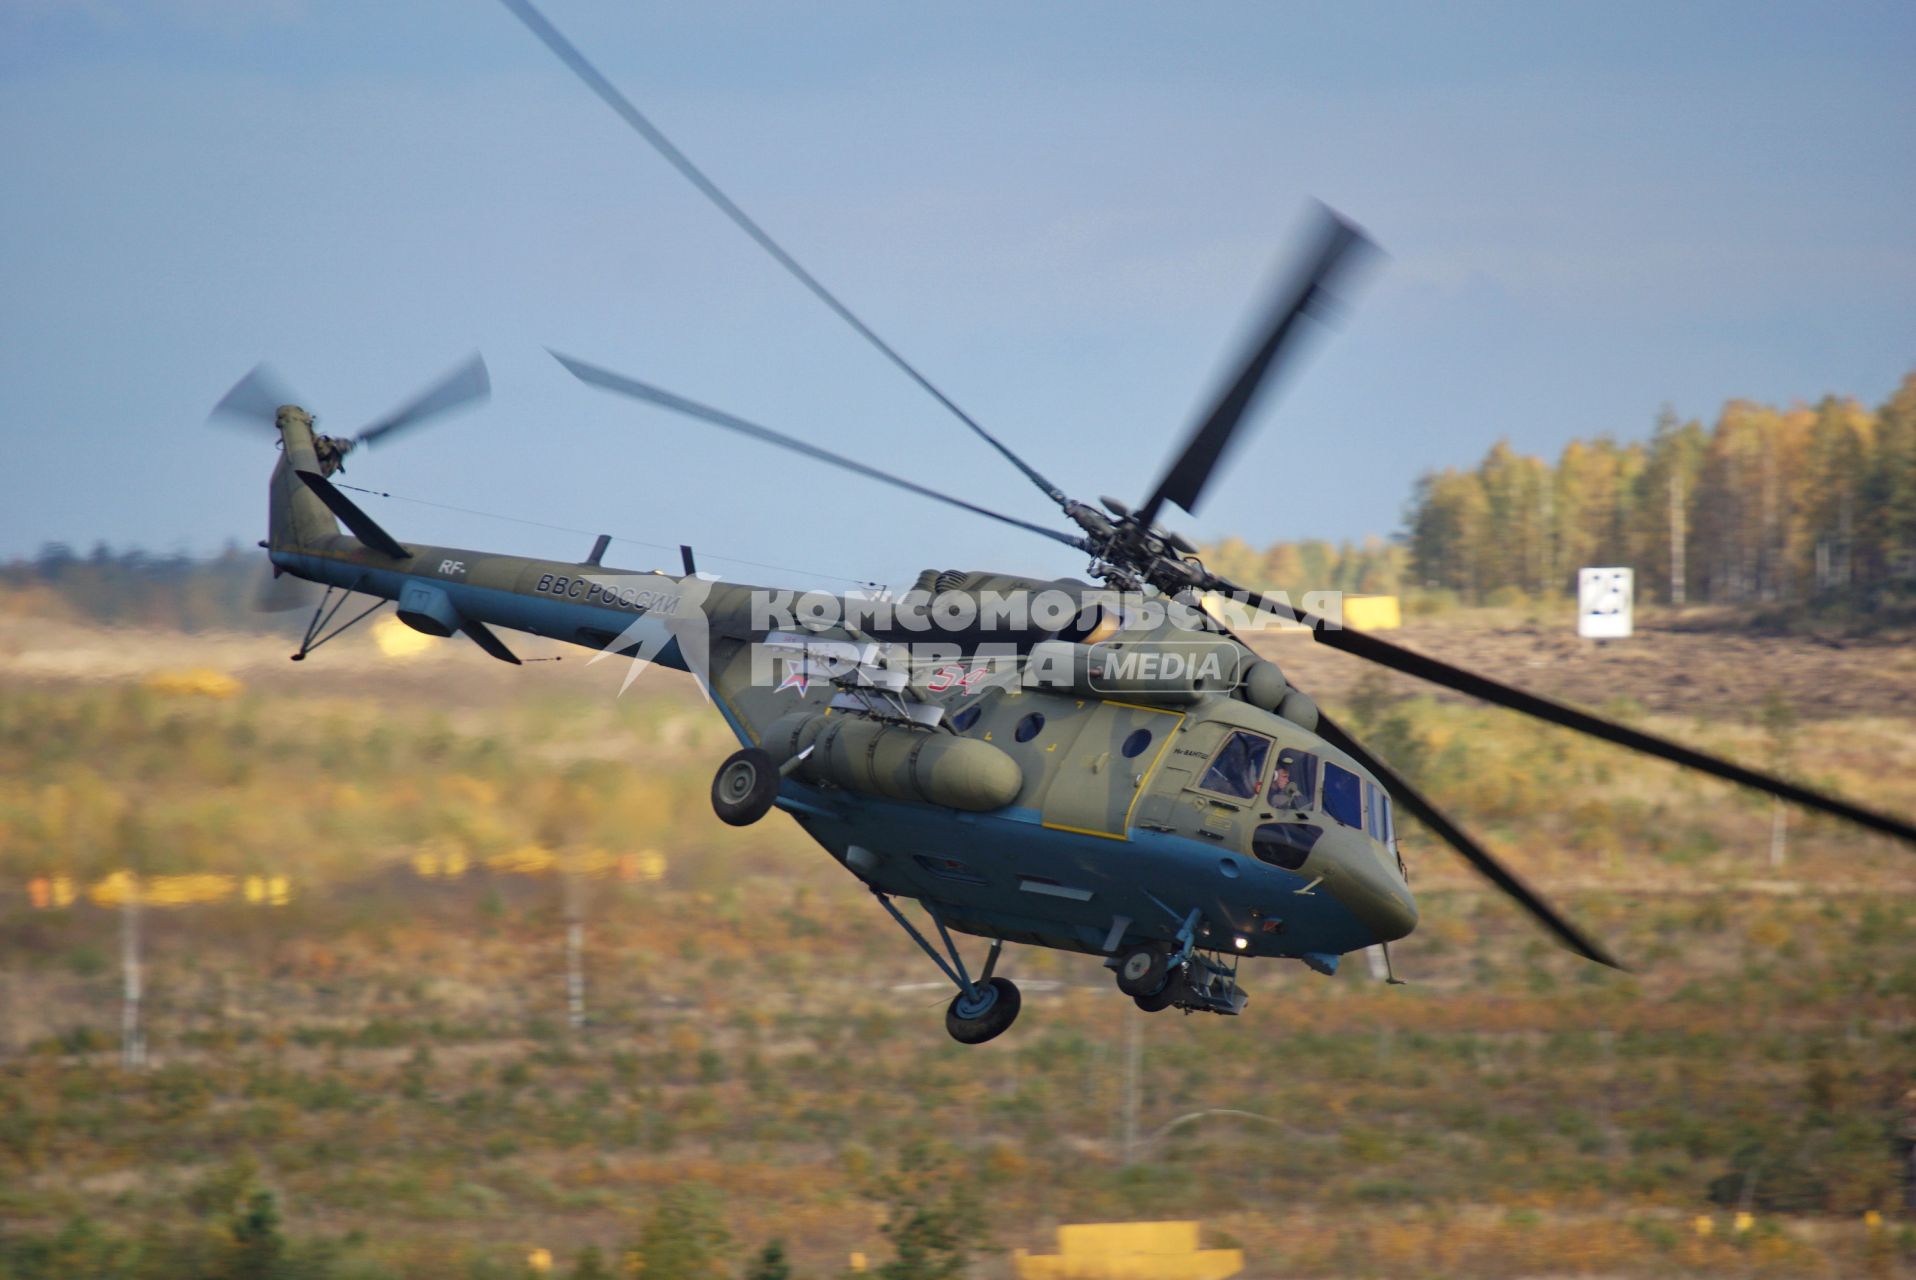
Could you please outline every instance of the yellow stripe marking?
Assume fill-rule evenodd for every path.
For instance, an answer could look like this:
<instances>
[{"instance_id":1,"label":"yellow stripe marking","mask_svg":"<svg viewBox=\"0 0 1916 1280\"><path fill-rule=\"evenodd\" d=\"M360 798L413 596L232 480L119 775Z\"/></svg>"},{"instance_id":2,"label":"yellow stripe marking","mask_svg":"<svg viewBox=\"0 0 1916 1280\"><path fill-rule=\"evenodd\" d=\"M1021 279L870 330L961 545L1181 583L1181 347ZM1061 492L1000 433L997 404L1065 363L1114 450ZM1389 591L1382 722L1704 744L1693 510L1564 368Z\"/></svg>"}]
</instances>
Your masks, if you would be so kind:
<instances>
[{"instance_id":1,"label":"yellow stripe marking","mask_svg":"<svg viewBox=\"0 0 1916 1280\"><path fill-rule=\"evenodd\" d=\"M1180 722L1165 737L1126 810L1122 828L1123 838L1128 838L1132 815L1138 802L1148 789L1155 774L1167 754L1172 740L1186 713L1169 711L1155 708L1135 707L1134 709L1172 715Z\"/></svg>"}]
</instances>

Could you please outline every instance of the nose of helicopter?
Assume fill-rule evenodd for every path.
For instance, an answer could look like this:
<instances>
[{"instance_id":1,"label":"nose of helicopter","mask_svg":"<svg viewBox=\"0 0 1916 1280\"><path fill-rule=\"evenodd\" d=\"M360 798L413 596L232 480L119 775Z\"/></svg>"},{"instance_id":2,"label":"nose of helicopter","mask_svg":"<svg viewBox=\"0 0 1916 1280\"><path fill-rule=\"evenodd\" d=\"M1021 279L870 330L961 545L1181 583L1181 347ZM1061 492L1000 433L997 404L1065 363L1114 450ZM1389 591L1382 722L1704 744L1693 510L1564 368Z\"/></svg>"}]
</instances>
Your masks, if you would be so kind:
<instances>
[{"instance_id":1,"label":"nose of helicopter","mask_svg":"<svg viewBox=\"0 0 1916 1280\"><path fill-rule=\"evenodd\" d=\"M1366 884L1366 907L1356 912L1376 936L1379 942L1391 942L1407 936L1414 931L1419 919L1417 906L1407 887L1394 877L1380 876L1375 886Z\"/></svg>"},{"instance_id":2,"label":"nose of helicopter","mask_svg":"<svg viewBox=\"0 0 1916 1280\"><path fill-rule=\"evenodd\" d=\"M1383 849L1359 838L1334 849L1335 871L1326 877L1328 887L1378 942L1395 941L1411 934L1420 918L1415 900L1397 870L1385 862Z\"/></svg>"}]
</instances>

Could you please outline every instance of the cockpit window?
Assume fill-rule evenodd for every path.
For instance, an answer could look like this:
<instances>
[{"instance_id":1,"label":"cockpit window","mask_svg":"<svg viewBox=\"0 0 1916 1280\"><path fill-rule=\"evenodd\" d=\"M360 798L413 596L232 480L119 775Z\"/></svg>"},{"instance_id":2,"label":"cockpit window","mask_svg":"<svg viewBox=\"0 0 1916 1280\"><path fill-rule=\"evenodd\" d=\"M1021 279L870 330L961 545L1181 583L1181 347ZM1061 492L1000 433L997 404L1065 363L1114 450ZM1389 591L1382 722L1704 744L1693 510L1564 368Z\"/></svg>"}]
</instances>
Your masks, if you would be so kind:
<instances>
[{"instance_id":1,"label":"cockpit window","mask_svg":"<svg viewBox=\"0 0 1916 1280\"><path fill-rule=\"evenodd\" d=\"M1283 747L1279 752L1268 790L1268 801L1275 808L1302 810L1313 807L1317 761L1313 754Z\"/></svg>"},{"instance_id":2,"label":"cockpit window","mask_svg":"<svg viewBox=\"0 0 1916 1280\"><path fill-rule=\"evenodd\" d=\"M1235 731L1215 756L1200 785L1204 789L1240 799L1249 799L1256 796L1272 742L1268 737L1242 731Z\"/></svg>"},{"instance_id":3,"label":"cockpit window","mask_svg":"<svg viewBox=\"0 0 1916 1280\"><path fill-rule=\"evenodd\" d=\"M1364 828L1365 811L1362 782L1357 775L1332 762L1325 761L1323 772L1323 806L1326 813L1343 825L1360 830Z\"/></svg>"},{"instance_id":4,"label":"cockpit window","mask_svg":"<svg viewBox=\"0 0 1916 1280\"><path fill-rule=\"evenodd\" d=\"M1322 827L1307 823L1288 822L1266 824L1258 827L1253 838L1253 853L1260 860L1286 870L1297 870L1302 867L1316 841L1322 834Z\"/></svg>"},{"instance_id":5,"label":"cockpit window","mask_svg":"<svg viewBox=\"0 0 1916 1280\"><path fill-rule=\"evenodd\" d=\"M1390 797L1381 787L1367 783L1364 788L1366 800L1366 829L1372 837L1388 845L1394 836Z\"/></svg>"}]
</instances>

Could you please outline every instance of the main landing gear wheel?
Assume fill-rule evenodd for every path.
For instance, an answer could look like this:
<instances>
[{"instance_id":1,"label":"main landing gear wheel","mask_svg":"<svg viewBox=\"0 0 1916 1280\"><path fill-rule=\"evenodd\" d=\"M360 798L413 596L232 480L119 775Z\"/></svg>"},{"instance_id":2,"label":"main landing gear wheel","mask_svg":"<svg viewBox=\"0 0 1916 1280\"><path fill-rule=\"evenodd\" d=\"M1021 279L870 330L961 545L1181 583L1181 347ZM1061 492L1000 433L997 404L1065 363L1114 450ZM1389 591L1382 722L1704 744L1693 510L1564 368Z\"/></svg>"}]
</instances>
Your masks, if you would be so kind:
<instances>
[{"instance_id":1,"label":"main landing gear wheel","mask_svg":"<svg viewBox=\"0 0 1916 1280\"><path fill-rule=\"evenodd\" d=\"M713 807L718 817L729 825L746 826L758 821L771 809L776 798L781 780L778 767L770 754L760 748L748 747L733 753L720 767L714 777L711 793Z\"/></svg>"},{"instance_id":2,"label":"main landing gear wheel","mask_svg":"<svg viewBox=\"0 0 1916 1280\"><path fill-rule=\"evenodd\" d=\"M1124 994L1135 998L1155 994L1164 988L1168 975L1168 955L1160 947L1140 946L1129 951L1121 960L1116 970L1117 985Z\"/></svg>"},{"instance_id":3,"label":"main landing gear wheel","mask_svg":"<svg viewBox=\"0 0 1916 1280\"><path fill-rule=\"evenodd\" d=\"M960 991L947 1008L946 1029L953 1039L965 1044L980 1044L995 1038L1011 1026L1021 1009L1021 995L1017 986L1006 977L993 977L987 982L978 984L969 992Z\"/></svg>"},{"instance_id":4,"label":"main landing gear wheel","mask_svg":"<svg viewBox=\"0 0 1916 1280\"><path fill-rule=\"evenodd\" d=\"M980 1044L995 1038L1011 1026L1020 1011L1021 995L1016 985L1006 978L993 976L1005 939L994 936L984 965L976 981L972 979L942 917L939 905L931 900L921 900L937 929L947 954L942 956L884 892L873 886L872 892L879 902L907 934L958 988L958 994L947 1007L946 1031L961 1044Z\"/></svg>"}]
</instances>

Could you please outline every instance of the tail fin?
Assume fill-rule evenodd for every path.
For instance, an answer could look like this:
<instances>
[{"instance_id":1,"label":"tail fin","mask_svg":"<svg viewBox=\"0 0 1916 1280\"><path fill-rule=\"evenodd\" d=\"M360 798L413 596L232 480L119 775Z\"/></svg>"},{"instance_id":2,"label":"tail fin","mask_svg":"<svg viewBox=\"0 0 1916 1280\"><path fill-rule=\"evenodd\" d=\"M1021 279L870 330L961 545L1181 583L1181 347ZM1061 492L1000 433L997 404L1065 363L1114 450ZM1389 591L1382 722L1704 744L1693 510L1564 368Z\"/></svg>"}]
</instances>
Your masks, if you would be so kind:
<instances>
[{"instance_id":1,"label":"tail fin","mask_svg":"<svg viewBox=\"0 0 1916 1280\"><path fill-rule=\"evenodd\" d=\"M300 470L321 470L315 449L312 416L296 406L288 405L278 408L276 422L281 438L283 452L270 482L268 546L274 551L298 551L315 549L339 535L339 526L325 504L297 478Z\"/></svg>"},{"instance_id":2,"label":"tail fin","mask_svg":"<svg viewBox=\"0 0 1916 1280\"><path fill-rule=\"evenodd\" d=\"M394 559L405 560L412 554L326 479L338 454L328 449L325 461L314 433L312 416L296 406L286 405L279 408L276 422L282 439L282 455L272 477L269 506L269 548L281 551L312 550L339 536L341 520L363 544Z\"/></svg>"}]
</instances>

